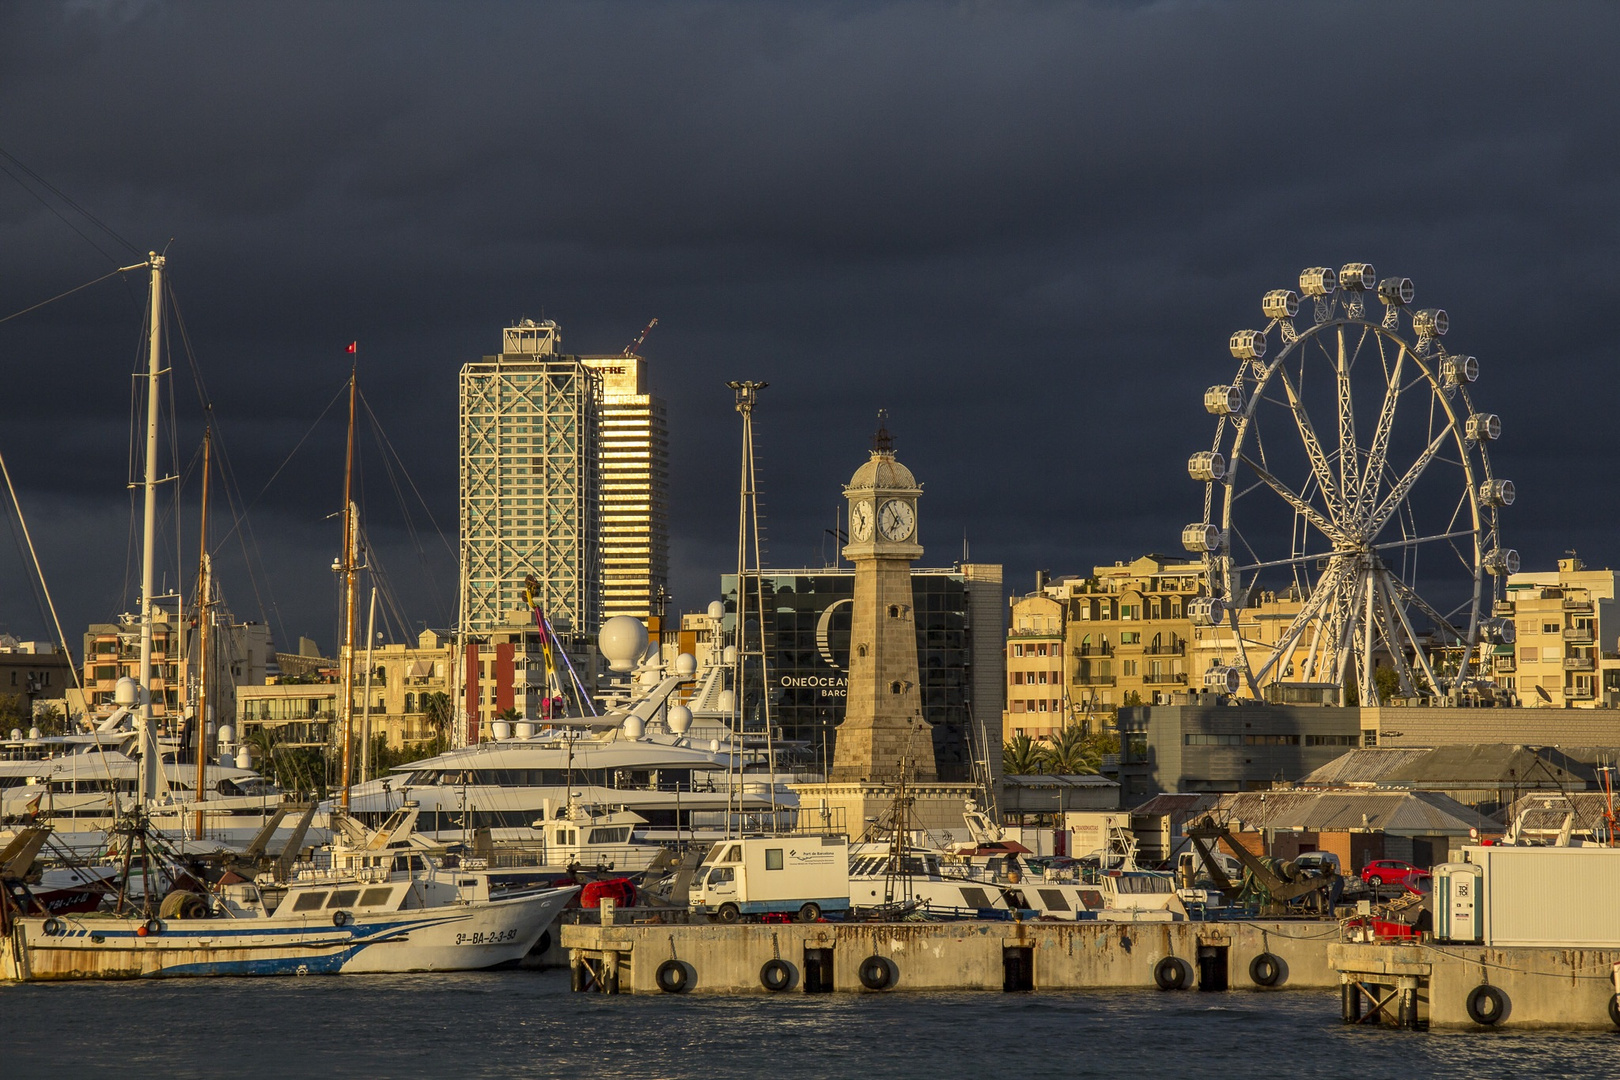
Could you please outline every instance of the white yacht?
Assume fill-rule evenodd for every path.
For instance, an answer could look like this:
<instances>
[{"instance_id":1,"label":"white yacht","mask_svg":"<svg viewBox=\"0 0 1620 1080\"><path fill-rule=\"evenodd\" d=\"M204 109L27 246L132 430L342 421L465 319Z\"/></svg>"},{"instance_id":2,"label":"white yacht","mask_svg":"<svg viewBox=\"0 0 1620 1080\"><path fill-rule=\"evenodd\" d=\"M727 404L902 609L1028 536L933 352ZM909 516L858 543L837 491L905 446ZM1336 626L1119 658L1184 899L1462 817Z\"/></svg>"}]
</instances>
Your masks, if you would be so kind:
<instances>
[{"instance_id":1,"label":"white yacht","mask_svg":"<svg viewBox=\"0 0 1620 1080\"><path fill-rule=\"evenodd\" d=\"M666 675L655 654L636 666L630 685L621 688L606 713L539 722L496 723L496 738L397 767L390 775L351 787L349 812L363 822L379 822L408 799L420 806L419 832L442 843L469 842L483 829L496 844L524 846L546 863L566 862L579 853L566 850L587 840L626 846L620 868L642 862L648 844L709 839L724 833L728 819L758 828L789 819L799 800L787 783L796 778L773 771L769 756L730 731L731 692L723 686L728 669L721 656L700 675L694 657L682 653ZM671 703L679 689L698 683L687 705ZM588 816L591 831L584 837L568 821ZM604 634L603 651L615 663L617 650ZM644 629L635 655L648 651ZM613 811L629 815L609 821L600 818Z\"/></svg>"}]
</instances>

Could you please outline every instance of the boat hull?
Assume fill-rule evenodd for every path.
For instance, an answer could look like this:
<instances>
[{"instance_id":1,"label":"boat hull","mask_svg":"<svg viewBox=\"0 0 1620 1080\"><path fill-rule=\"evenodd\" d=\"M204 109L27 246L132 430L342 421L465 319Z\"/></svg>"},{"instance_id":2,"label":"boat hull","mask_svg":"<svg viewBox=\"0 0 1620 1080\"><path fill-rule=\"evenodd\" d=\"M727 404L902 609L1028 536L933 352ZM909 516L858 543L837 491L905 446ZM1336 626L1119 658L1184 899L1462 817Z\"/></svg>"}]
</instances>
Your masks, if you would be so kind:
<instances>
[{"instance_id":1,"label":"boat hull","mask_svg":"<svg viewBox=\"0 0 1620 1080\"><path fill-rule=\"evenodd\" d=\"M156 926L137 918L101 916L15 919L5 946L0 975L19 981L56 981L174 977L338 974L473 970L513 963L528 954L577 889L542 890L485 902L392 912L356 912L340 927L327 915L233 919L159 920Z\"/></svg>"}]
</instances>

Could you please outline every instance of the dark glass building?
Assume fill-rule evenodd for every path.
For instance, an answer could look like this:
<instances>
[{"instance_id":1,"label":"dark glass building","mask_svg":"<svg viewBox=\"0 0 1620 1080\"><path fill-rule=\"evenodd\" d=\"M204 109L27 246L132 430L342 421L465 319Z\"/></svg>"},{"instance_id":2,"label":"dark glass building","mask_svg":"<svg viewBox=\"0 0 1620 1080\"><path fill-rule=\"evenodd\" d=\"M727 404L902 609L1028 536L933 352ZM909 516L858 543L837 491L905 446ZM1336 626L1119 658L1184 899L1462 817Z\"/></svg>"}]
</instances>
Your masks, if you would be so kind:
<instances>
[{"instance_id":1,"label":"dark glass building","mask_svg":"<svg viewBox=\"0 0 1620 1080\"><path fill-rule=\"evenodd\" d=\"M808 765L823 774L833 757L837 726L844 715L854 579L853 569L766 572L762 578L766 683L762 686L758 670L749 671L742 702L749 726L762 725L767 689L770 721ZM974 760L999 750L999 733L990 727L987 741L982 716L993 715L998 727L1001 704L1001 625L980 629L981 647L975 650L974 598L981 593L980 613L1001 610L1000 574L998 566L992 580L945 569L912 570L920 680L924 717L931 725L940 780L971 780ZM734 630L737 610L736 574L722 577L727 632ZM750 655L759 649L760 636L751 574L746 641Z\"/></svg>"}]
</instances>

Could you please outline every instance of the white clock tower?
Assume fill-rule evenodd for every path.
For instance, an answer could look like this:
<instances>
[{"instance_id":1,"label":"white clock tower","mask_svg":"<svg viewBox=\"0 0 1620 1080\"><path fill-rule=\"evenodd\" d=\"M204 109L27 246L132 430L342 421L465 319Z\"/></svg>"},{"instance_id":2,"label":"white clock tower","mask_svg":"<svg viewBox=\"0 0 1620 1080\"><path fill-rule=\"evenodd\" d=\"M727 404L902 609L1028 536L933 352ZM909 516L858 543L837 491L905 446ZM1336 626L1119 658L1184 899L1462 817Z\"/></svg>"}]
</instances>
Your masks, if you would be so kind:
<instances>
[{"instance_id":1,"label":"white clock tower","mask_svg":"<svg viewBox=\"0 0 1620 1080\"><path fill-rule=\"evenodd\" d=\"M931 729L922 714L911 564L924 553L918 541L917 500L922 491L910 471L895 459L889 434L881 425L869 460L857 470L843 492L849 503L849 542L842 551L855 567L855 576L845 717L837 732L831 778L832 782L893 782L903 778L911 782L933 782L937 776Z\"/></svg>"}]
</instances>

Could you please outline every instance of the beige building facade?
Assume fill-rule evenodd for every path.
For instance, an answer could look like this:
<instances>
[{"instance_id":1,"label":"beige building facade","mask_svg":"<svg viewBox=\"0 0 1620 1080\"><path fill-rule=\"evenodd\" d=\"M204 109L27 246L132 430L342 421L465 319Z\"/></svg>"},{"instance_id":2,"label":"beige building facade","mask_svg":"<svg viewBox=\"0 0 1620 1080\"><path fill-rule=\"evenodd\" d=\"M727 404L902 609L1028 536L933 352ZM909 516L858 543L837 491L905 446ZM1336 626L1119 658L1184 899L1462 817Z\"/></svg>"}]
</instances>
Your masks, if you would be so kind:
<instances>
[{"instance_id":1,"label":"beige building facade","mask_svg":"<svg viewBox=\"0 0 1620 1080\"><path fill-rule=\"evenodd\" d=\"M1513 620L1516 641L1495 647L1493 677L1525 708L1620 708L1620 574L1607 569L1592 570L1572 555L1558 561L1555 572L1522 572L1509 576L1505 600L1498 605L1495 615Z\"/></svg>"}]
</instances>

